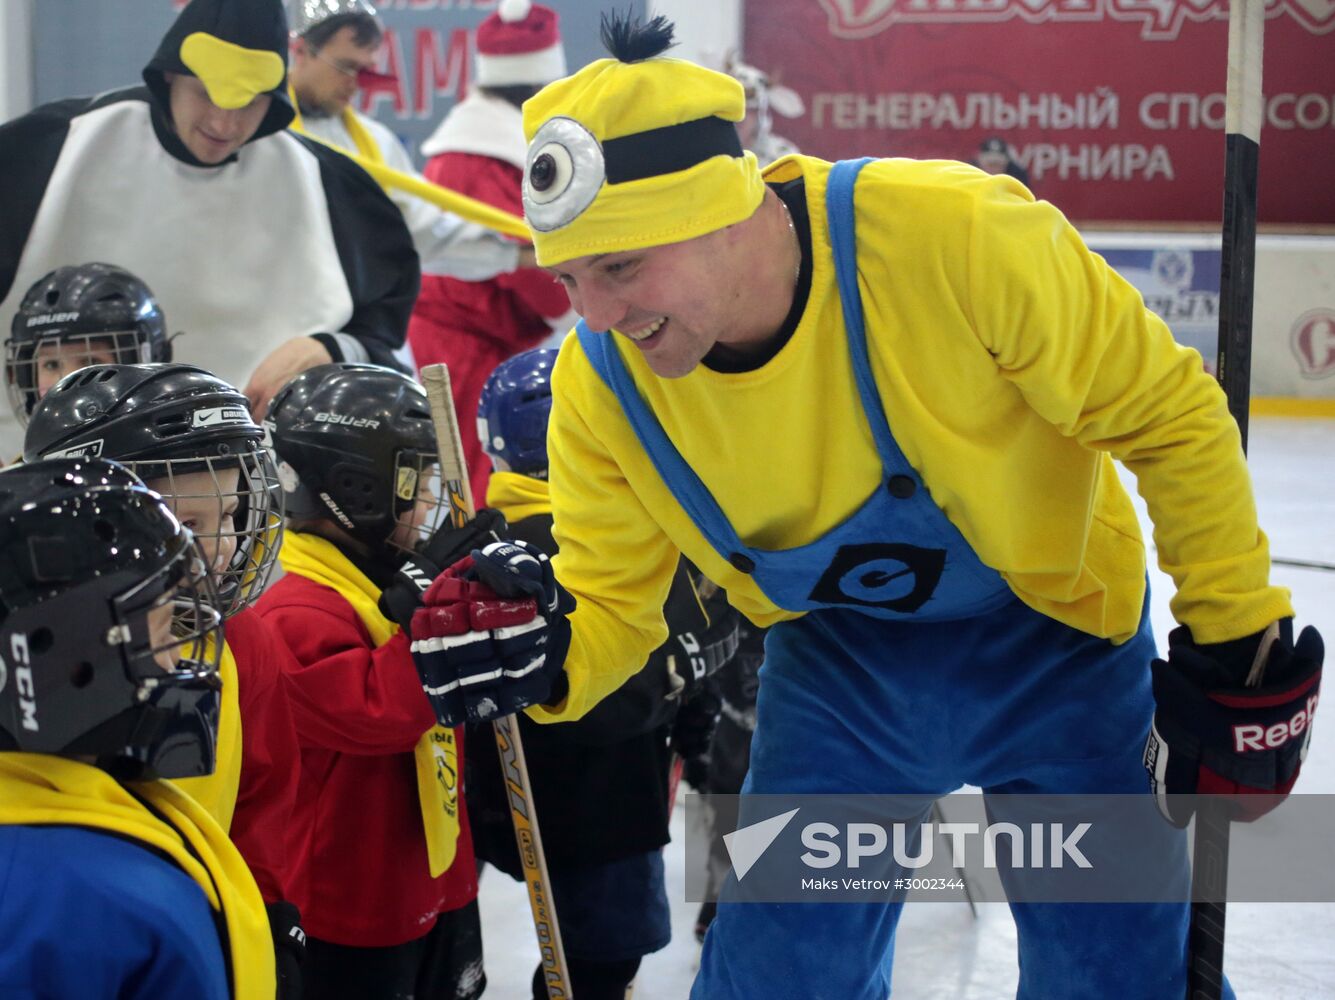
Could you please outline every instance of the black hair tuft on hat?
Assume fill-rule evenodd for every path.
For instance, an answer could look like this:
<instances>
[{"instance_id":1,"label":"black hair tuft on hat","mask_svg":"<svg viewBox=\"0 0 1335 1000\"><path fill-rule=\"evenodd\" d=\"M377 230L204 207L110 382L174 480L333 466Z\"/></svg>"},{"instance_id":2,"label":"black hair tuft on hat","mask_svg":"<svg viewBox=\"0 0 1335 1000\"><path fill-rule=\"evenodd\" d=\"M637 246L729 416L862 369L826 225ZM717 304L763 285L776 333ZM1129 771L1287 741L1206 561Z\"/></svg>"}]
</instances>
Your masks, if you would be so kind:
<instances>
[{"instance_id":1,"label":"black hair tuft on hat","mask_svg":"<svg viewBox=\"0 0 1335 1000\"><path fill-rule=\"evenodd\" d=\"M657 15L645 24L633 19L629 9L623 12L604 12L601 17L600 33L602 42L612 57L624 63L632 63L649 59L660 55L675 44L674 38L675 26L664 15Z\"/></svg>"}]
</instances>

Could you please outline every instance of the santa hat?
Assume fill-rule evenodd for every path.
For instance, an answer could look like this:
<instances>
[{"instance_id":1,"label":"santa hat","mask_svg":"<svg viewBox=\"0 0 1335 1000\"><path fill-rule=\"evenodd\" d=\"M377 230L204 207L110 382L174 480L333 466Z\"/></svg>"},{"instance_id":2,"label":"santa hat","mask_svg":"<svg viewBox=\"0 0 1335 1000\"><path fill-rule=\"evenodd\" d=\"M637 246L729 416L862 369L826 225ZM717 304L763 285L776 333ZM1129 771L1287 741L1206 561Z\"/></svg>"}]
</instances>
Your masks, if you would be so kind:
<instances>
[{"instance_id":1,"label":"santa hat","mask_svg":"<svg viewBox=\"0 0 1335 1000\"><path fill-rule=\"evenodd\" d=\"M517 85L544 85L565 76L567 69L558 27L558 15L550 8L524 0L501 0L496 11L479 25L476 35L477 57L476 84L487 88Z\"/></svg>"}]
</instances>

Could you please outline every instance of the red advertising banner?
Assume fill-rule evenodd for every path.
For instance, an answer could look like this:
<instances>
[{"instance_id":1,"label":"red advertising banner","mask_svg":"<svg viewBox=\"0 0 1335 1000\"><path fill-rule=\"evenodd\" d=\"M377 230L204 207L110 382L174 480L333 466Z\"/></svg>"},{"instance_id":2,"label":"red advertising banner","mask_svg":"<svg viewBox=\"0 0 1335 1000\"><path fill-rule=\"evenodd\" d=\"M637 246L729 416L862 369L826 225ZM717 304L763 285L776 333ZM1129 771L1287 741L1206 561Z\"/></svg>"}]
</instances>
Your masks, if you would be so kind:
<instances>
[{"instance_id":1,"label":"red advertising banner","mask_svg":"<svg viewBox=\"0 0 1335 1000\"><path fill-rule=\"evenodd\" d=\"M831 159L867 155L973 160L984 137L1002 137L1028 172L1032 189L1077 220L1217 224L1222 211L1224 96L1227 61L1227 3L1223 0L767 0L745 4L745 58L800 94L807 105L802 119L776 119L775 129L810 153ZM1264 69L1266 117L1261 139L1259 213L1261 224L1335 225L1335 0L1272 0L1267 5Z\"/></svg>"}]
</instances>

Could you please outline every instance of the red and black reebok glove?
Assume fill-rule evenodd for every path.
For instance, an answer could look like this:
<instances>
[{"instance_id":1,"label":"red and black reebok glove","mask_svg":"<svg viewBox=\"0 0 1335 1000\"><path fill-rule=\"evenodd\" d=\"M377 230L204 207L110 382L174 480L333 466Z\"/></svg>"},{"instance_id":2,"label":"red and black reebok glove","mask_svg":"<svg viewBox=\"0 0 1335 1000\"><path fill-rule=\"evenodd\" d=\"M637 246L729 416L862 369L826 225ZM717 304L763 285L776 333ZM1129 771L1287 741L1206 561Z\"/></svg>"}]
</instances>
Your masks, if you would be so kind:
<instances>
[{"instance_id":1,"label":"red and black reebok glove","mask_svg":"<svg viewBox=\"0 0 1335 1000\"><path fill-rule=\"evenodd\" d=\"M1309 744L1312 721L1317 704L1324 651L1321 635L1309 625L1294 644L1292 619L1283 619L1261 633L1228 643L1197 646L1184 625L1170 632L1168 659L1152 662L1152 678L1156 709L1143 760L1161 812L1176 826L1186 826L1194 810L1194 800L1177 796L1228 794L1239 796L1233 802L1233 819L1253 821L1272 809L1294 786ZM1259 674L1259 684L1246 683Z\"/></svg>"},{"instance_id":2,"label":"red and black reebok glove","mask_svg":"<svg viewBox=\"0 0 1335 1000\"><path fill-rule=\"evenodd\" d=\"M450 568L430 586L411 622L412 654L425 690L441 725L487 721L539 702L559 700L564 694L562 666L569 641L568 615L575 603L556 582L547 557L523 542L493 542Z\"/></svg>"}]
</instances>

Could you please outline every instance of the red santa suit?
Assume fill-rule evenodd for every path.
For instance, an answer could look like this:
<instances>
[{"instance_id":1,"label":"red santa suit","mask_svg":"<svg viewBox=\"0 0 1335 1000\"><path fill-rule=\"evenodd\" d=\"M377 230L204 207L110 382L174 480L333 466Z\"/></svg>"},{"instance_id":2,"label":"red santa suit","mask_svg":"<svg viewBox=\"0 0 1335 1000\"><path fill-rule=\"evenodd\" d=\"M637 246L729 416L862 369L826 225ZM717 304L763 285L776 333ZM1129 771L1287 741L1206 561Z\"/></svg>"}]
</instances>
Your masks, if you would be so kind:
<instances>
[{"instance_id":1,"label":"red santa suit","mask_svg":"<svg viewBox=\"0 0 1335 1000\"><path fill-rule=\"evenodd\" d=\"M418 366L441 362L449 366L455 404L474 497L485 497L491 466L477 439L475 421L480 394L487 377L500 362L545 340L552 332L552 323L571 309L564 288L539 268L526 268L485 281L469 282L426 275L409 326L408 339ZM475 91L453 109L421 149L429 158L424 173L429 180L510 212L522 214L520 195L525 149L519 109L504 100Z\"/></svg>"}]
</instances>

